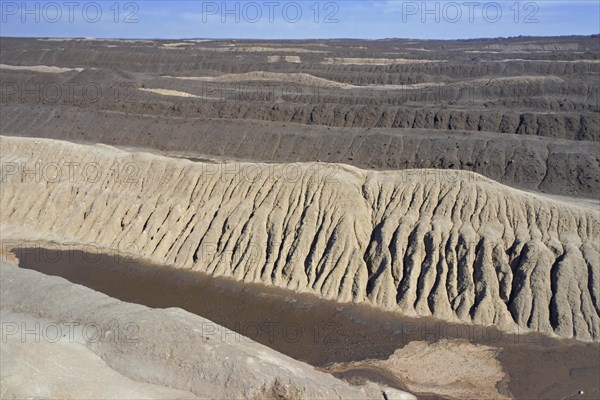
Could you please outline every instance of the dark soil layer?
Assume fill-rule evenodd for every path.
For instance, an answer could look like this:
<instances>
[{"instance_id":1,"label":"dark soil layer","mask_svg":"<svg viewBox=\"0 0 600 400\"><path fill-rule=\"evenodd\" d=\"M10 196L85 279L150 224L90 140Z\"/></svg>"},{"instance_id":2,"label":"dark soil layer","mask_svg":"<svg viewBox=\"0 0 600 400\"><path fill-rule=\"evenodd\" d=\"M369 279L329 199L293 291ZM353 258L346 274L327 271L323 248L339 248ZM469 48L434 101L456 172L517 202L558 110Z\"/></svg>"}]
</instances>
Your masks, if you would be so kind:
<instances>
[{"instance_id":1,"label":"dark soil layer","mask_svg":"<svg viewBox=\"0 0 600 400\"><path fill-rule=\"evenodd\" d=\"M142 147L186 153L197 158L220 157L271 162L319 161L351 164L363 168L389 169L408 168L468 169L516 187L556 194L591 197L600 196L600 37L525 38L449 41L382 40L378 41L338 40L312 41L118 41L0 38L0 64L13 66L0 68L0 133ZM57 73L13 68L39 66L78 68ZM251 76L232 76L259 71L263 80L253 81ZM222 82L181 79L190 78L221 77ZM177 92L151 92L159 89Z\"/></svg>"},{"instance_id":2,"label":"dark soil layer","mask_svg":"<svg viewBox=\"0 0 600 400\"><path fill-rule=\"evenodd\" d=\"M57 138L73 141L160 150L193 160L220 159L269 162L309 162L314 161L349 164L366 169L404 169L421 168L458 169L472 171L513 187L562 195L597 198L600 194L600 144L595 142L568 141L520 135L413 129L384 129L332 128L270 122L159 117L110 111L93 111L69 108L21 105L8 105L3 108L0 130L5 135Z\"/></svg>"},{"instance_id":3,"label":"dark soil layer","mask_svg":"<svg viewBox=\"0 0 600 400\"><path fill-rule=\"evenodd\" d=\"M555 137L576 140L600 140L599 95L600 70L598 37L572 37L568 38L516 38L507 40L433 41L240 41L189 42L186 46L168 47L171 41L124 42L116 41L50 41L31 39L1 38L1 63L20 66L43 65L85 69L58 74L6 69L2 71L2 103L51 104L179 117L216 117L230 119L251 119L344 127L372 127L483 131ZM240 81L217 83L175 79L173 77L211 77L261 71L287 74L302 73L331 81L318 84L292 84L281 76L259 82ZM180 98L136 90L140 88L157 88L184 91L199 98ZM390 65L355 65L357 59L364 63L371 59L402 60ZM359 87L352 90L338 89L339 82ZM299 57L300 62L283 62L285 56ZM373 87L379 85L416 85L422 86L412 87ZM269 62L269 57L280 56L281 61Z\"/></svg>"}]
</instances>

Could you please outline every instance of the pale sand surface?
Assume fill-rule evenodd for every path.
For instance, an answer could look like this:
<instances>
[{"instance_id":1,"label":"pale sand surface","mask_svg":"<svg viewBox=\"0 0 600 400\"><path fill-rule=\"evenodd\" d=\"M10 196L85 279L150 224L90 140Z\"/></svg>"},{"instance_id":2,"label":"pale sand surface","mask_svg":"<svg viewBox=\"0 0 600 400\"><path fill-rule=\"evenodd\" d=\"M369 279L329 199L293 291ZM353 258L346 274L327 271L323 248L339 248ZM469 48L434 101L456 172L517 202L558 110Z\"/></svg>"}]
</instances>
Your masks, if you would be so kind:
<instances>
[{"instance_id":1,"label":"pale sand surface","mask_svg":"<svg viewBox=\"0 0 600 400\"><path fill-rule=\"evenodd\" d=\"M2 137L2 155L6 162L33 160L49 162L58 156L75 162L105 165L104 173L95 185L77 179L67 186L20 180L13 174L2 192L2 225L37 229L41 235L71 238L82 228L86 233L79 239L115 249L124 248L126 243L136 243L140 256L217 276L229 276L241 281L273 285L344 302L366 303L412 316L433 316L444 320L497 326L504 330L530 329L564 337L590 341L599 339L600 323L595 304L600 277L598 259L600 214L590 209L512 189L476 174L436 170L364 171L350 166L314 163L282 164L206 164L142 153L129 153L107 146L86 146L51 140ZM117 162L135 166L131 179L114 179L107 168ZM32 214L46 217L30 220ZM74 186L80 189L74 197Z\"/></svg>"},{"instance_id":2,"label":"pale sand surface","mask_svg":"<svg viewBox=\"0 0 600 400\"><path fill-rule=\"evenodd\" d=\"M436 395L457 399L508 399L512 397L498 391L497 385L506 379L506 374L501 364L496 357L501 349L488 346L471 344L467 341L453 340L443 340L435 343L431 343L415 341L398 350L386 360L368 360L360 362L332 365L326 370L341 375L350 376L352 371L361 370L367 370L382 373L403 383L407 389L417 393L425 393L434 391Z\"/></svg>"},{"instance_id":3,"label":"pale sand surface","mask_svg":"<svg viewBox=\"0 0 600 400\"><path fill-rule=\"evenodd\" d=\"M178 91L169 89L155 88L139 88L138 90L145 92L148 92L158 94L166 96L170 96L188 98L201 98L201 96L197 96L186 92Z\"/></svg>"},{"instance_id":4,"label":"pale sand surface","mask_svg":"<svg viewBox=\"0 0 600 400\"><path fill-rule=\"evenodd\" d=\"M18 66L12 65L0 64L0 69L26 71L42 73L64 73L74 71L80 72L84 70L84 68L71 68L51 66L42 65L32 66Z\"/></svg>"}]
</instances>

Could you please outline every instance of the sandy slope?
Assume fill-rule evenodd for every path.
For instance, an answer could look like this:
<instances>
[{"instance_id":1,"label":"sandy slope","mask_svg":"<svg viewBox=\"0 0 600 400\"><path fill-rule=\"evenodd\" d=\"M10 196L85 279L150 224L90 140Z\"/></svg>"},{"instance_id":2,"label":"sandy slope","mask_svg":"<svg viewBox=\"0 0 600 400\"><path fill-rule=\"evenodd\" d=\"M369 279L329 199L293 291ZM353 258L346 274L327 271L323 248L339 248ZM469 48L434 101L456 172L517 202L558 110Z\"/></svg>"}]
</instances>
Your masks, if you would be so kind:
<instances>
[{"instance_id":1,"label":"sandy slope","mask_svg":"<svg viewBox=\"0 0 600 400\"><path fill-rule=\"evenodd\" d=\"M137 381L113 369L97 354L87 348L81 332L73 332L73 336L66 335L54 342L56 322L31 315L6 312L2 310L0 316L4 326L12 326L26 327L35 333L34 326L49 327L47 340L36 340L33 334L28 335L29 341L23 340L20 332L6 335L6 340L0 344L2 351L0 381L2 387L0 395L3 399L16 398L81 399L164 399L168 400L199 398L188 391L172 389L165 386ZM6 270L7 275L12 276L15 268L11 266L11 270ZM69 327L64 326L65 334ZM23 278L28 275L24 271Z\"/></svg>"},{"instance_id":2,"label":"sandy slope","mask_svg":"<svg viewBox=\"0 0 600 400\"><path fill-rule=\"evenodd\" d=\"M151 309L137 304L125 303L58 277L52 277L0 263L2 275L1 285L2 323L34 330L36 323L40 324L39 335L22 336L20 331L7 337L2 344L2 398L45 397L82 399L121 398L196 398L301 399L385 399L384 392L400 399L411 400L415 397L400 391L372 384L362 387L355 387L230 331L225 335L225 329L204 318L176 309ZM58 327L64 335L59 341L52 340Z\"/></svg>"},{"instance_id":3,"label":"sandy slope","mask_svg":"<svg viewBox=\"0 0 600 400\"><path fill-rule=\"evenodd\" d=\"M324 164L204 164L139 153L131 154L103 146L90 147L49 140L2 137L2 162L32 168L36 161L45 166L58 160L82 166L69 178L68 170L38 179L17 174L6 176L1 199L3 237L25 227L47 237L61 237L115 249L137 248L137 255L185 268L313 293L342 301L363 302L417 316L434 316L444 320L492 324L508 330L517 326L584 340L600 338L600 264L599 253L600 215L588 208L547 200L497 184L478 175L436 170L412 170L392 172L368 172L349 167ZM93 163L99 176L90 173L82 168Z\"/></svg>"}]
</instances>

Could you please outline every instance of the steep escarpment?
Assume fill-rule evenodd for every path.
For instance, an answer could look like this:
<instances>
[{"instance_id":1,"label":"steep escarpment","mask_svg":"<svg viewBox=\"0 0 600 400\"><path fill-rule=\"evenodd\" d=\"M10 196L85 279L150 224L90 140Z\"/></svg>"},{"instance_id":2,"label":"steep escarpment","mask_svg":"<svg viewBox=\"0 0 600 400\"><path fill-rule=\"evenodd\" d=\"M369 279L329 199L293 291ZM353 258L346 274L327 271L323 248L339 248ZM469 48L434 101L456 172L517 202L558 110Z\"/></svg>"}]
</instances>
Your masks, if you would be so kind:
<instances>
[{"instance_id":1,"label":"steep escarpment","mask_svg":"<svg viewBox=\"0 0 600 400\"><path fill-rule=\"evenodd\" d=\"M413 170L386 172L368 172L345 166L326 164L206 164L139 153L129 153L102 146L85 146L49 140L2 137L3 175L1 201L3 240L26 235L38 235L122 250L163 263L246 281L278 286L345 302L362 302L411 315L436 317L445 320L497 325L503 329L526 328L586 340L597 340L600 335L600 217L597 211L513 190L475 174L455 171Z\"/></svg>"}]
</instances>

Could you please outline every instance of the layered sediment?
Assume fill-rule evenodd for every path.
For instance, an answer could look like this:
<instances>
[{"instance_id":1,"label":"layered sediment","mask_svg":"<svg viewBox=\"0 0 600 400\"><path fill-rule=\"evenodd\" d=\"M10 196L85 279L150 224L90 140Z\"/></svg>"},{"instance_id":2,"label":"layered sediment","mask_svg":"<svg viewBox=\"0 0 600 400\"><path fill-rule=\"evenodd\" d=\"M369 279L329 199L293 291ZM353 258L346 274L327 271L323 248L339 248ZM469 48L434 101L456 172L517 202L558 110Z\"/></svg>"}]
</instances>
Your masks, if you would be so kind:
<instances>
[{"instance_id":1,"label":"layered sediment","mask_svg":"<svg viewBox=\"0 0 600 400\"><path fill-rule=\"evenodd\" d=\"M309 163L275 165L243 163L208 164L174 159L142 153L131 153L104 146L87 146L50 140L2 137L1 153L3 166L1 203L3 239L30 235L95 244L108 249L124 250L158 262L249 282L273 285L344 302L364 303L414 316L433 316L443 320L496 325L504 329L524 328L584 340L598 340L600 333L600 214L596 209L553 200L509 188L476 174L457 171L415 170L373 173L342 165Z\"/></svg>"}]
</instances>

